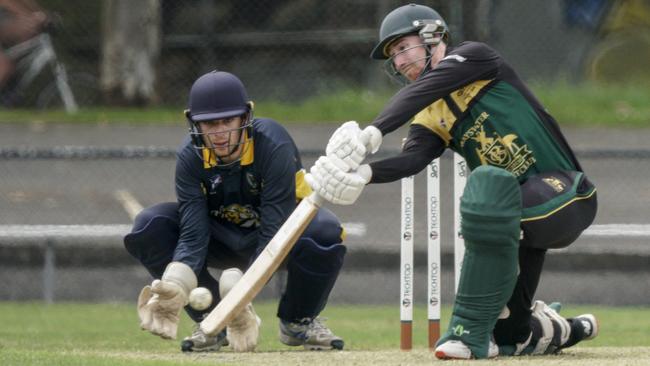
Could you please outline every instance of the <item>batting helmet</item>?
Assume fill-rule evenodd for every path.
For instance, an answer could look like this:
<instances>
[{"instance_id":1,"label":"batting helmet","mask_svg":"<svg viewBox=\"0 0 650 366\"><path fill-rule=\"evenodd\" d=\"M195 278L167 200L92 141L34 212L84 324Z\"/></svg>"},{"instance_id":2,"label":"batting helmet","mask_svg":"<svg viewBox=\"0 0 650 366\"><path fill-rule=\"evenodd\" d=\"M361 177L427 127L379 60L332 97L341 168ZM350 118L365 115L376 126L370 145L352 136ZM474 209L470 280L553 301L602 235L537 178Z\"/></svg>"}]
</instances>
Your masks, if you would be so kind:
<instances>
[{"instance_id":1,"label":"batting helmet","mask_svg":"<svg viewBox=\"0 0 650 366\"><path fill-rule=\"evenodd\" d=\"M439 43L441 39L448 41L448 28L446 23L442 17L433 9L426 6L414 4L409 4L397 8L392 11L384 18L380 27L379 37L380 41L371 52L371 58L376 59L385 59L389 58L387 50L388 46L396 39L409 34L419 34L424 44L431 45L435 45Z\"/></svg>"},{"instance_id":2,"label":"batting helmet","mask_svg":"<svg viewBox=\"0 0 650 366\"><path fill-rule=\"evenodd\" d=\"M242 115L250 111L251 108L247 93L243 84L236 76L227 72L219 71L212 71L198 78L191 87L189 99L189 115L193 121L197 122L227 118Z\"/></svg>"},{"instance_id":3,"label":"batting helmet","mask_svg":"<svg viewBox=\"0 0 650 366\"><path fill-rule=\"evenodd\" d=\"M247 136L252 137L253 105L249 100L247 92L241 80L231 73L216 70L200 76L191 87L189 98L189 107L185 112L189 124L190 134L194 147L200 150L206 147L206 138L207 134L202 131L199 123L209 121L224 119L241 116L241 125L236 129L227 133L241 133L236 144L230 145L230 151L228 155L232 154L240 145L246 143L244 131L248 132ZM226 156L215 156L220 160Z\"/></svg>"}]
</instances>

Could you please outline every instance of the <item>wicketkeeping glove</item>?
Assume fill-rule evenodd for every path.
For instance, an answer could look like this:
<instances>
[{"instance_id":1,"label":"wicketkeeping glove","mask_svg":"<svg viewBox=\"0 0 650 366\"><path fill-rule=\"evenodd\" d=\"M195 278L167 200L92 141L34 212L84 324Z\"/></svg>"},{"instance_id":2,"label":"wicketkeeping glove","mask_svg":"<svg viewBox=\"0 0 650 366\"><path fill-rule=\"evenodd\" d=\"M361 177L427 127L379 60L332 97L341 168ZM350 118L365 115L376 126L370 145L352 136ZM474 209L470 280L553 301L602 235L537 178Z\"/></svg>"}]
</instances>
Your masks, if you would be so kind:
<instances>
[{"instance_id":1,"label":"wicketkeeping glove","mask_svg":"<svg viewBox=\"0 0 650 366\"><path fill-rule=\"evenodd\" d=\"M188 304L188 298L190 291L197 287L197 280L195 275L191 268L183 263L179 262L172 262L166 268L165 272L160 280L154 280L150 286L145 286L139 295L137 308L140 321L141 328L161 337L165 339L175 339L176 337L179 319L179 314L183 307Z\"/></svg>"}]
</instances>

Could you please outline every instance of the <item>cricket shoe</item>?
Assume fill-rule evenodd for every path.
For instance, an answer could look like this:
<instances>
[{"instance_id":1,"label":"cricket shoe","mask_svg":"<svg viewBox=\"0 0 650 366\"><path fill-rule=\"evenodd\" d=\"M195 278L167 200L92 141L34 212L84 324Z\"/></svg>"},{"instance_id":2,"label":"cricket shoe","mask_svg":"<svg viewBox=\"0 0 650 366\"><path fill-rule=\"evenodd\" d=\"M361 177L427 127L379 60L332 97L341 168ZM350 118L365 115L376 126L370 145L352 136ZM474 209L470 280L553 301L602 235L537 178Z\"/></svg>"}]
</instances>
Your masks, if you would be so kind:
<instances>
[{"instance_id":1,"label":"cricket shoe","mask_svg":"<svg viewBox=\"0 0 650 366\"><path fill-rule=\"evenodd\" d=\"M286 345L293 346L298 346L303 345L306 350L329 350L334 349L339 350L343 349L344 345L343 339L333 334L333 332L323 324L324 319L318 318L305 318L298 322L288 322L280 319L280 326L279 337L281 342Z\"/></svg>"},{"instance_id":2,"label":"cricket shoe","mask_svg":"<svg viewBox=\"0 0 650 366\"><path fill-rule=\"evenodd\" d=\"M531 322L531 326L533 329L533 342L530 343L534 346L531 352L533 355L557 353L562 346L568 342L571 334L571 325L569 321L561 316L555 309L546 304L542 301L536 301L531 308L532 313ZM524 354L529 353L527 349Z\"/></svg>"},{"instance_id":3,"label":"cricket shoe","mask_svg":"<svg viewBox=\"0 0 650 366\"><path fill-rule=\"evenodd\" d=\"M576 328L581 328L583 337L579 340L591 340L597 337L599 330L599 324L597 318L592 314L584 314L575 317L571 319L573 324L572 331L576 331Z\"/></svg>"},{"instance_id":4,"label":"cricket shoe","mask_svg":"<svg viewBox=\"0 0 650 366\"><path fill-rule=\"evenodd\" d=\"M475 359L470 348L460 340L449 340L436 347L434 354L436 358L444 360L452 360L456 359L463 360ZM499 352L498 346L490 339L487 358L494 358L498 356Z\"/></svg>"},{"instance_id":5,"label":"cricket shoe","mask_svg":"<svg viewBox=\"0 0 650 366\"><path fill-rule=\"evenodd\" d=\"M214 352L219 351L222 346L227 346L228 342L225 330L214 336L210 336L204 333L198 322L194 328L192 334L184 339L181 344L181 348L182 352Z\"/></svg>"},{"instance_id":6,"label":"cricket shoe","mask_svg":"<svg viewBox=\"0 0 650 366\"><path fill-rule=\"evenodd\" d=\"M598 336L599 328L599 324L597 318L592 314L584 314L568 319L571 325L571 335L568 342L563 345L562 348L566 348L574 344L584 340L591 340ZM549 307L559 313L561 309L561 304L558 302L554 302L548 305Z\"/></svg>"},{"instance_id":7,"label":"cricket shoe","mask_svg":"<svg viewBox=\"0 0 650 366\"><path fill-rule=\"evenodd\" d=\"M592 314L584 314L568 319L571 325L571 334L567 342L560 347L562 349L570 347L582 341L595 339L599 332L599 324L597 318Z\"/></svg>"}]
</instances>

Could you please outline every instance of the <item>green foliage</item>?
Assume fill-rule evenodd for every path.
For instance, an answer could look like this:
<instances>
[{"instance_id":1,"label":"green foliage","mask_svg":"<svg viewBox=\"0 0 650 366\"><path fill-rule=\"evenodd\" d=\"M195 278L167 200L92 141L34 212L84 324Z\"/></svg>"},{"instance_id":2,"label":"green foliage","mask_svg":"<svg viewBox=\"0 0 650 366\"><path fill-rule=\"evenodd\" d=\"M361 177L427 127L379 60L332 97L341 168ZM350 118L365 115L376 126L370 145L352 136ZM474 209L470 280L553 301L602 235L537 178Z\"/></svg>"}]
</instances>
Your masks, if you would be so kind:
<instances>
[{"instance_id":1,"label":"green foliage","mask_svg":"<svg viewBox=\"0 0 650 366\"><path fill-rule=\"evenodd\" d=\"M273 364L279 358L289 362L306 362L313 357L315 364L372 364L358 361L371 354L381 364L397 364L404 357L412 357L414 362L431 360L426 347L426 309L422 306L417 307L414 316L414 352L409 356L399 352L399 308L395 305L330 305L322 315L328 318L327 325L345 339L347 353L311 353L283 345L277 340L276 302L256 303L256 310L263 320L260 346L255 354L234 354L228 348L217 354L201 355L197 354L183 355L179 350L179 341L165 341L140 330L134 304L88 304L66 303L51 305L36 303L1 302L0 308L0 365L155 365L238 364ZM595 313L600 321L601 333L596 340L582 344L567 354L571 362L584 358L601 357L612 353L612 347L621 352L634 346L634 357L639 357L642 351L648 361L646 346L650 347L650 308L577 306L565 305L562 313L568 316L589 312ZM188 317L182 316L179 339L190 333L192 324ZM450 309L445 306L441 326L444 332ZM344 360L332 359L337 354L343 355ZM551 357L551 362L557 362L557 357Z\"/></svg>"}]
</instances>

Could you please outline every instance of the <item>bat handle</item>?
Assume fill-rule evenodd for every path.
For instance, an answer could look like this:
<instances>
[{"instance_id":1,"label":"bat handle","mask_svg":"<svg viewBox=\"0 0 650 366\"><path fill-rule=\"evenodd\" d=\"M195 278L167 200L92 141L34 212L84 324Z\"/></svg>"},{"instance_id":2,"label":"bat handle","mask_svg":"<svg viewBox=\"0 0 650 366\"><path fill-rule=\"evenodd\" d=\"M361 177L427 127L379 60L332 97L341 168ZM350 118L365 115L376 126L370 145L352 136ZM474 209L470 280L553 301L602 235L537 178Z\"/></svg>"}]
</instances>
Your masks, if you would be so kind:
<instances>
[{"instance_id":1,"label":"bat handle","mask_svg":"<svg viewBox=\"0 0 650 366\"><path fill-rule=\"evenodd\" d=\"M306 199L310 200L313 204L319 207L323 206L324 200L318 193L314 192L313 191L310 195L305 198Z\"/></svg>"}]
</instances>

